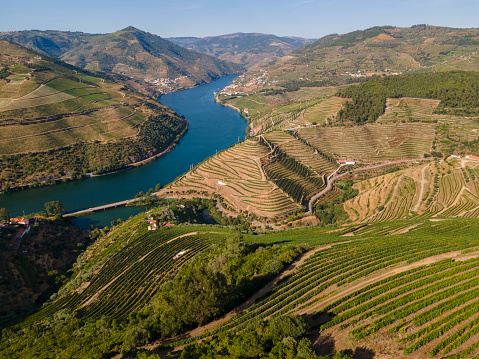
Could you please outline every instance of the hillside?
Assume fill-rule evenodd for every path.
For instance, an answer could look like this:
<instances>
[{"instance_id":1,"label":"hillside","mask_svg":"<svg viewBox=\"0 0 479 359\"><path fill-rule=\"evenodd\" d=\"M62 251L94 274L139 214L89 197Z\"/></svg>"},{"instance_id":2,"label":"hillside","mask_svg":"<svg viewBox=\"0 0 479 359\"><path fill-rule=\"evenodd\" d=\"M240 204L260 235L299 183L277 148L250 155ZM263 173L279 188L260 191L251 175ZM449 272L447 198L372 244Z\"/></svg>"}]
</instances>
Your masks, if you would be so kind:
<instances>
[{"instance_id":1,"label":"hillside","mask_svg":"<svg viewBox=\"0 0 479 359\"><path fill-rule=\"evenodd\" d=\"M291 53L260 69L252 69L246 73L244 77L236 81L237 88L236 92L251 93L263 89L294 91L302 87L329 86L345 85L350 83L359 82L375 75L391 76L413 72L435 72L461 70L468 71L477 71L479 67L479 29L461 29L423 25L418 25L410 28L402 28L386 26L360 30L345 34L328 35ZM257 86L259 77L263 77L261 86Z\"/></svg>"},{"instance_id":2,"label":"hillside","mask_svg":"<svg viewBox=\"0 0 479 359\"><path fill-rule=\"evenodd\" d=\"M360 358L389 355L398 357L441 358L451 354L460 359L477 356L478 308L477 294L478 248L475 219L444 219L440 221L423 219L323 228L306 228L261 235L244 235L217 227L186 226L147 231L147 214L142 214L103 233L76 262L71 279L42 309L17 326L4 331L0 343L0 355L12 358L31 358L42 348L42 354L73 358L113 356L121 353L125 357L137 357L136 348L142 348L144 355L164 354L177 346L184 357L197 358L228 343L225 356L231 357L240 344L254 339L251 349L277 352L276 358L288 358L285 352L308 351L310 358L321 359L316 353L346 352L337 358ZM281 325L279 339L270 338L272 327ZM31 340L34 330L41 330L42 335ZM203 339L189 347L184 345Z\"/></svg>"},{"instance_id":3,"label":"hillside","mask_svg":"<svg viewBox=\"0 0 479 359\"><path fill-rule=\"evenodd\" d=\"M264 65L286 55L299 48L314 41L314 40L292 37L280 37L273 35L254 33L236 33L224 35L200 38L192 37L186 37L168 38L168 40L180 46L213 56L225 61L229 61L241 64L248 68L260 65Z\"/></svg>"},{"instance_id":4,"label":"hillside","mask_svg":"<svg viewBox=\"0 0 479 359\"><path fill-rule=\"evenodd\" d=\"M156 93L182 89L209 82L221 76L240 73L244 69L239 65L225 62L203 54L183 48L158 36L131 27L109 34L90 34L78 32L44 31L25 31L4 33L0 34L0 38L20 44L84 69L112 72L125 75L136 79L141 89Z\"/></svg>"},{"instance_id":5,"label":"hillside","mask_svg":"<svg viewBox=\"0 0 479 359\"><path fill-rule=\"evenodd\" d=\"M17 358L52 357L69 358L244 358L307 358L311 359L432 358L479 358L479 241L477 234L479 215L479 113L478 30L442 28L422 25L408 28L379 27L343 35L331 35L277 60L274 64L241 75L236 82L216 94L216 100L239 111L249 122L246 139L206 159L156 193L158 206L103 231L96 230L97 239L75 263L68 281L39 309L16 325L10 322L0 338L0 357ZM33 80L19 66L9 65L0 74L10 83ZM92 74L68 73L101 87L111 83L106 80L94 83Z\"/></svg>"},{"instance_id":6,"label":"hillside","mask_svg":"<svg viewBox=\"0 0 479 359\"><path fill-rule=\"evenodd\" d=\"M137 162L154 156L174 145L187 128L187 122L169 109L131 89L121 76L85 71L7 41L0 41L0 124L2 128L0 136L0 179L2 190L34 183L52 183L63 180L80 178L90 173L100 173L125 168Z\"/></svg>"},{"instance_id":7,"label":"hillside","mask_svg":"<svg viewBox=\"0 0 479 359\"><path fill-rule=\"evenodd\" d=\"M13 319L19 314L24 315L32 311L32 308L46 301L63 283L67 278L67 271L74 263L79 253L86 249L91 242L87 232L72 225L69 220L39 218L30 221L29 226L16 223L10 225L2 220L5 225L0 228L0 256L2 260L0 268L0 286L3 294L1 302L0 315L0 323ZM28 231L20 240L15 234L24 229Z\"/></svg>"}]
</instances>

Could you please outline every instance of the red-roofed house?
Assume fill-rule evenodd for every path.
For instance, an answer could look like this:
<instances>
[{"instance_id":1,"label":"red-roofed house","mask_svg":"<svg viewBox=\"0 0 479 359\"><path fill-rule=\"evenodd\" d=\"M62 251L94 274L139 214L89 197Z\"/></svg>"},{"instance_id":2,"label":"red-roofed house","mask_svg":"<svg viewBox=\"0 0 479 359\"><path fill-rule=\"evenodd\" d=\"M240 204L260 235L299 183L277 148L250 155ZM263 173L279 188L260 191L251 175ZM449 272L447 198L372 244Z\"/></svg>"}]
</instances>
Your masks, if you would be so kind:
<instances>
[{"instance_id":1,"label":"red-roofed house","mask_svg":"<svg viewBox=\"0 0 479 359\"><path fill-rule=\"evenodd\" d=\"M21 238L26 234L30 232L31 227L28 224L26 228L21 228L17 231L16 238Z\"/></svg>"},{"instance_id":2,"label":"red-roofed house","mask_svg":"<svg viewBox=\"0 0 479 359\"><path fill-rule=\"evenodd\" d=\"M472 155L468 155L464 158L469 159L475 160L479 161L479 157L477 156Z\"/></svg>"},{"instance_id":3,"label":"red-roofed house","mask_svg":"<svg viewBox=\"0 0 479 359\"><path fill-rule=\"evenodd\" d=\"M16 238L22 238L25 234L25 230L24 228L20 228L17 232L16 234Z\"/></svg>"},{"instance_id":4,"label":"red-roofed house","mask_svg":"<svg viewBox=\"0 0 479 359\"><path fill-rule=\"evenodd\" d=\"M22 224L26 225L30 224L30 220L29 219L21 218L11 218L10 220L10 224Z\"/></svg>"}]
</instances>

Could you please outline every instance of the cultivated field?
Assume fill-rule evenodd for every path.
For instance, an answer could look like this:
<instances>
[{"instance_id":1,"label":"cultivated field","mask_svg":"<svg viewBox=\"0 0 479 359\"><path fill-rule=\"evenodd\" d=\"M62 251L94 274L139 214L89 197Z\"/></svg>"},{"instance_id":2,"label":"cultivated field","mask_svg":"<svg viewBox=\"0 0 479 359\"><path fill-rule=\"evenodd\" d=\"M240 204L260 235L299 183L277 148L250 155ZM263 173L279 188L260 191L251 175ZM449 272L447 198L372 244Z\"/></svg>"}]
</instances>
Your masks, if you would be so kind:
<instances>
[{"instance_id":1,"label":"cultivated field","mask_svg":"<svg viewBox=\"0 0 479 359\"><path fill-rule=\"evenodd\" d=\"M267 218L285 215L291 211L300 209L299 205L294 202L290 197L266 178L261 166L260 158L270 153L269 147L255 140L246 140L219 153L209 158L184 175L178 178L162 190L159 196L205 196L210 197L216 194L221 197L222 206L237 213L241 211Z\"/></svg>"},{"instance_id":2,"label":"cultivated field","mask_svg":"<svg viewBox=\"0 0 479 359\"><path fill-rule=\"evenodd\" d=\"M335 171L338 166L335 161L327 157L309 144L294 137L289 131L287 132L274 131L263 136L271 144L280 148L282 152L298 161L309 168L320 176L328 175Z\"/></svg>"},{"instance_id":3,"label":"cultivated field","mask_svg":"<svg viewBox=\"0 0 479 359\"><path fill-rule=\"evenodd\" d=\"M311 123L320 125L329 123L328 119L334 118L337 113L345 102L345 99L333 96L329 98L325 99L316 105L311 107L304 111L303 118L307 123Z\"/></svg>"},{"instance_id":4,"label":"cultivated field","mask_svg":"<svg viewBox=\"0 0 479 359\"><path fill-rule=\"evenodd\" d=\"M472 358L479 353L479 302L478 298L479 244L475 234L476 220L465 219L434 222L429 220L388 222L365 225L352 225L332 230L322 229L301 230L269 235L261 239L264 243L280 241L287 243L308 242L317 246L297 262L293 269L276 279L271 287L254 301L248 301L249 307L238 313L233 312L225 318L209 326L209 332L201 335L202 330L194 330L201 337L225 331L239 332L255 321L279 315L300 314L313 326L313 346L322 351L327 342L333 342L335 351L358 348L376 355L393 355L400 358L414 357L419 358L452 356L456 358Z\"/></svg>"},{"instance_id":5,"label":"cultivated field","mask_svg":"<svg viewBox=\"0 0 479 359\"><path fill-rule=\"evenodd\" d=\"M138 126L146 120L146 108L133 108L140 102L139 98L132 96L127 97L118 92L120 86L107 83L100 83L100 79L84 75L72 74L55 78L47 79L35 89L30 92L19 97L15 97L12 91L10 98L3 98L0 103L0 121L4 124L0 138L0 154L12 154L43 151L71 145L79 142L106 141L137 136L138 132ZM0 91L19 86L24 86L12 82L0 86Z\"/></svg>"},{"instance_id":6,"label":"cultivated field","mask_svg":"<svg viewBox=\"0 0 479 359\"><path fill-rule=\"evenodd\" d=\"M225 236L224 230L177 228L167 230L147 231L146 215L140 215L131 221L118 227L102 241L98 241L88 252L89 257L94 259L84 263L85 267L73 277L68 287L65 288L39 312L28 320L34 320L61 309L77 310L87 317L98 318L106 315L112 318L125 318L131 312L144 306L163 283L175 275L180 267L190 259L207 248L216 241L224 240ZM122 251L117 251L120 246Z\"/></svg>"},{"instance_id":7,"label":"cultivated field","mask_svg":"<svg viewBox=\"0 0 479 359\"><path fill-rule=\"evenodd\" d=\"M307 128L299 130L299 136L324 153L359 161L379 161L389 158L412 158L419 157L431 150L432 143L435 138L435 124L423 123L393 123L391 124L367 124L362 126L325 128L321 127Z\"/></svg>"},{"instance_id":8,"label":"cultivated field","mask_svg":"<svg viewBox=\"0 0 479 359\"><path fill-rule=\"evenodd\" d=\"M361 192L358 196L344 204L344 208L348 213L352 221L365 222L371 222L388 221L403 218L421 218L425 217L438 218L456 217L479 218L479 166L477 162L463 159L459 161L438 161L363 181L354 185Z\"/></svg>"}]
</instances>

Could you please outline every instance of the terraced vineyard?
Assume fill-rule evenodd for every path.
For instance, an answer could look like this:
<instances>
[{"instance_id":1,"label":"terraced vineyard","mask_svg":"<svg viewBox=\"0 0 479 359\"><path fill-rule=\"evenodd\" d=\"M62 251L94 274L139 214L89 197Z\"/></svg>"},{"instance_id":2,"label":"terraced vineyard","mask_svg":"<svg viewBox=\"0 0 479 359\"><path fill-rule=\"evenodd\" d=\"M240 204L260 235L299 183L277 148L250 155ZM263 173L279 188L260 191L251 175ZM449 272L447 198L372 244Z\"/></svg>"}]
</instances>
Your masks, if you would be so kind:
<instances>
[{"instance_id":1,"label":"terraced vineyard","mask_svg":"<svg viewBox=\"0 0 479 359\"><path fill-rule=\"evenodd\" d=\"M177 179L161 191L160 196L168 196L172 197L194 195L208 196L219 195L230 210L237 211L243 210L261 217L273 217L277 215L284 215L293 210L300 209L299 205L293 202L288 196L272 183L267 180L262 170L260 158L270 153L269 147L255 140L246 140L211 157L197 166L191 171Z\"/></svg>"},{"instance_id":2,"label":"terraced vineyard","mask_svg":"<svg viewBox=\"0 0 479 359\"><path fill-rule=\"evenodd\" d=\"M273 131L263 136L272 144L279 146L282 152L298 161L309 168L317 174L321 176L328 175L335 171L338 167L336 161L319 152L319 151L304 141L302 141L293 136L288 132Z\"/></svg>"},{"instance_id":3,"label":"terraced vineyard","mask_svg":"<svg viewBox=\"0 0 479 359\"><path fill-rule=\"evenodd\" d=\"M292 197L297 202L302 204L321 188L323 187L324 183L323 179L313 172L307 167L302 164L291 157L286 156L277 150L278 153L274 159L264 167L265 172L270 179Z\"/></svg>"},{"instance_id":4,"label":"terraced vineyard","mask_svg":"<svg viewBox=\"0 0 479 359\"><path fill-rule=\"evenodd\" d=\"M309 143L323 152L329 154L333 154L350 159L361 160L380 160L386 158L409 158L420 157L425 153L430 151L435 135L435 124L423 123L398 123L394 124L368 124L358 127L343 127L323 128L319 127L300 129L299 132L300 136Z\"/></svg>"},{"instance_id":5,"label":"terraced vineyard","mask_svg":"<svg viewBox=\"0 0 479 359\"><path fill-rule=\"evenodd\" d=\"M345 102L345 99L333 96L329 98L325 99L316 105L311 107L304 111L303 116L304 120L312 124L316 124L320 125L328 123L328 119L334 118Z\"/></svg>"},{"instance_id":6,"label":"terraced vineyard","mask_svg":"<svg viewBox=\"0 0 479 359\"><path fill-rule=\"evenodd\" d=\"M145 232L146 222L139 226L138 229L114 236L115 240L122 243L120 252L117 245L109 250L111 254L103 263L99 263L93 267L87 267L77 273L72 280L78 287L61 295L30 319L31 321L62 309L68 309L79 312L86 317L99 318L104 315L114 318L123 318L133 311L142 307L147 303L163 283L174 275L183 264L215 242L225 238L224 232L215 230L194 230L187 228L177 228ZM91 271L95 271L95 275L91 278Z\"/></svg>"},{"instance_id":7,"label":"terraced vineyard","mask_svg":"<svg viewBox=\"0 0 479 359\"><path fill-rule=\"evenodd\" d=\"M430 121L437 120L443 117L433 114L433 112L438 106L440 102L439 100L435 100L412 98L391 98L386 100L386 109L384 115L379 117L378 122L399 121L397 120L408 121L412 118L416 119L420 119L423 121Z\"/></svg>"},{"instance_id":8,"label":"terraced vineyard","mask_svg":"<svg viewBox=\"0 0 479 359\"><path fill-rule=\"evenodd\" d=\"M477 164L472 161L463 160L465 168L461 168L458 162L455 166L440 162L426 165L366 180L354 186L361 192L357 197L345 203L344 207L353 221L370 222L388 221L401 218L450 217L462 217L477 218L479 213L479 185L476 169Z\"/></svg>"},{"instance_id":9,"label":"terraced vineyard","mask_svg":"<svg viewBox=\"0 0 479 359\"><path fill-rule=\"evenodd\" d=\"M9 91L10 97L5 99L0 107L0 120L6 125L0 136L0 154L14 154L33 151L43 151L70 145L79 141L102 141L136 136L138 132L138 126L146 120L147 113L131 106L138 103L140 99L135 97L125 98L124 94L118 91L119 86L114 84L101 82L100 78L72 73L58 77L54 72L42 72L36 75L34 84L26 80L21 83L8 83L1 86L2 96L6 96ZM33 88L33 91L23 94Z\"/></svg>"},{"instance_id":10,"label":"terraced vineyard","mask_svg":"<svg viewBox=\"0 0 479 359\"><path fill-rule=\"evenodd\" d=\"M453 358L473 357L479 353L477 341L479 334L479 302L478 298L479 278L479 241L476 236L476 220L461 219L433 222L428 220L413 222L408 221L380 223L372 225L348 226L339 231L309 233L309 242L322 238L322 243L333 242L336 237L337 244L321 246L311 252L305 262L247 309L221 324L209 335L225 331L239 332L255 321L273 316L295 313L309 317L322 336L341 337L349 333L354 339L354 346L369 348L376 345L376 341L388 340L388 350L422 357L454 354ZM350 340L336 341L336 350L346 349ZM283 234L283 240L289 239L289 234Z\"/></svg>"},{"instance_id":11,"label":"terraced vineyard","mask_svg":"<svg viewBox=\"0 0 479 359\"><path fill-rule=\"evenodd\" d=\"M5 73L0 81L0 164L2 169L0 173L1 190L43 182L80 177L88 173L99 173L122 169L164 151L186 131L188 125L186 120L180 117L171 110L144 95L131 90L125 83L131 80L117 75L87 72L5 41L0 41L0 67Z\"/></svg>"}]
</instances>

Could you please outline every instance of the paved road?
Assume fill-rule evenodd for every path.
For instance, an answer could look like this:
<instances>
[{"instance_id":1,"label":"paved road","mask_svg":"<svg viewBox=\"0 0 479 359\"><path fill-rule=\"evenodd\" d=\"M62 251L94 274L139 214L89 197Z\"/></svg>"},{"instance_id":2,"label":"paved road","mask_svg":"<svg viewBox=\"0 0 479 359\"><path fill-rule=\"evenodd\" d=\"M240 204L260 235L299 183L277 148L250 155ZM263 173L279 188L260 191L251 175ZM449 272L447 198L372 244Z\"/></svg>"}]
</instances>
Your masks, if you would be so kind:
<instances>
[{"instance_id":1,"label":"paved road","mask_svg":"<svg viewBox=\"0 0 479 359\"><path fill-rule=\"evenodd\" d=\"M354 169L338 175L333 175L337 172L333 172L326 180L326 188L321 191L312 197L308 203L307 211L306 214L312 214L312 205L315 200L326 193L331 190L333 183L340 178L345 176L351 172L356 172L360 171L373 169L385 166L409 162L426 161L431 161L431 158L427 158L425 159L415 159L395 161L371 166ZM338 168L336 171L340 169Z\"/></svg>"}]
</instances>

